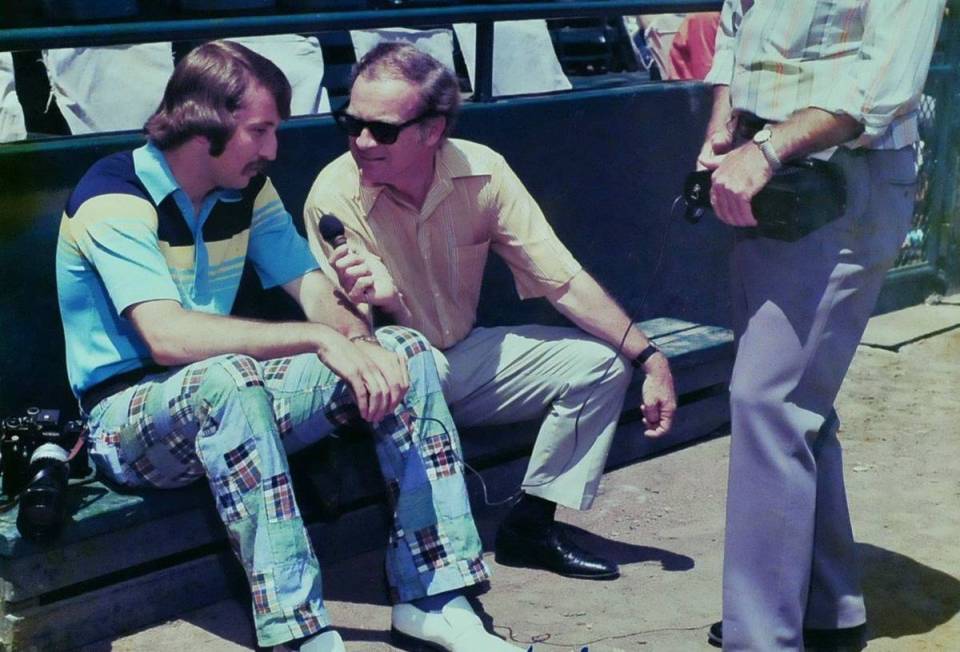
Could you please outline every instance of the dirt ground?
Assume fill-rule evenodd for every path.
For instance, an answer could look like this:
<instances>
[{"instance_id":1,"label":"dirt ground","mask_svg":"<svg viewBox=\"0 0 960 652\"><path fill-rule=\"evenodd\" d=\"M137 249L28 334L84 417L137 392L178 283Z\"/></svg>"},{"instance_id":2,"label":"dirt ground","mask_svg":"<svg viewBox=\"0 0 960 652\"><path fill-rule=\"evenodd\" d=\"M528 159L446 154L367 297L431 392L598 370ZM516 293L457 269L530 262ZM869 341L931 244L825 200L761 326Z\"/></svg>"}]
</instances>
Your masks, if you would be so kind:
<instances>
[{"instance_id":1,"label":"dirt ground","mask_svg":"<svg viewBox=\"0 0 960 652\"><path fill-rule=\"evenodd\" d=\"M955 319L938 333L895 335L893 351L861 345L838 402L845 453L846 478L855 534L861 551L869 620L869 651L960 651L960 355L960 305L955 305ZM585 513L563 513L561 518L582 527L581 541L620 562L624 575L616 582L596 583L559 578L531 570L499 567L487 556L495 572L492 590L478 599L498 633L524 647L535 642L537 650L632 650L667 651L708 650L705 641L708 625L719 618L723 512L729 439L721 432L716 437L607 474L597 508ZM389 651L389 611L382 586L381 553L373 552L326 569L327 604L351 652ZM254 646L245 602L229 600L136 634L84 648L88 651L244 650ZM901 328L916 329L933 308L921 306L900 317ZM496 519L481 518L483 540L492 543Z\"/></svg>"}]
</instances>

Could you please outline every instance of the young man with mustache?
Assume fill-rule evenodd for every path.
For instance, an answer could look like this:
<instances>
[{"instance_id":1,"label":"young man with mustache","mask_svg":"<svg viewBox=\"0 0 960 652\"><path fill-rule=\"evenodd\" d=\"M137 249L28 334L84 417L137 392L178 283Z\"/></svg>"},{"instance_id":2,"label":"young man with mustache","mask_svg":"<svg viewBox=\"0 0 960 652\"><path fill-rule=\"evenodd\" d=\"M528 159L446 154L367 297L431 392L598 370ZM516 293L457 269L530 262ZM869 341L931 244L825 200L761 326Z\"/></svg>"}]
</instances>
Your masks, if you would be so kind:
<instances>
[{"instance_id":1,"label":"young man with mustache","mask_svg":"<svg viewBox=\"0 0 960 652\"><path fill-rule=\"evenodd\" d=\"M127 487L176 488L206 477L230 542L249 579L258 644L276 649L327 652L345 649L324 608L319 567L292 489L286 456L330 434L336 426L362 419L372 431L394 519L387 552L387 575L395 601L393 622L398 634L462 652L517 649L486 632L461 591L489 576L465 490L457 434L442 395L429 345L416 331L394 327L372 331L318 267L305 241L298 234L263 168L277 156L277 127L289 115L290 85L273 63L236 43L221 41L198 46L177 65L158 110L146 124L147 145L106 157L91 167L71 195L61 225L57 259L57 280L71 385L88 419L92 458L105 476ZM251 260L264 286L281 286L298 302L309 321L280 323L240 319L230 315L245 260Z\"/></svg>"}]
</instances>

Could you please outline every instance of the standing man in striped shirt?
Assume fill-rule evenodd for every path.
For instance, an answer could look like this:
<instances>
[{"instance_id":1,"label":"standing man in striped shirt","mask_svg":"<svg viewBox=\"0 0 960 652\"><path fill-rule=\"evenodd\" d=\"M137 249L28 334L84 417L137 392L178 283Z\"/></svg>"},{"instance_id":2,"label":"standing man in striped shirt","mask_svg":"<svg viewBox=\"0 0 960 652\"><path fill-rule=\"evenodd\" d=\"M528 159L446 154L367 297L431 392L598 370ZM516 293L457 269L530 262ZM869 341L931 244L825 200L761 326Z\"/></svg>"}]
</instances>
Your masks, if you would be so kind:
<instances>
[{"instance_id":1,"label":"standing man in striped shirt","mask_svg":"<svg viewBox=\"0 0 960 652\"><path fill-rule=\"evenodd\" d=\"M720 220L736 228L757 226L750 201L782 165L812 155L828 159L842 169L847 185L846 210L840 218L791 243L739 231L733 254L734 301L738 351L731 384L732 429L723 580L723 621L711 627L710 640L728 650L859 650L863 647L866 618L843 482L838 417L832 406L883 282L910 225L915 199L918 108L945 2L941 0L725 0L714 63L706 81L714 84L714 108L698 163L712 172L711 202Z\"/></svg>"}]
</instances>

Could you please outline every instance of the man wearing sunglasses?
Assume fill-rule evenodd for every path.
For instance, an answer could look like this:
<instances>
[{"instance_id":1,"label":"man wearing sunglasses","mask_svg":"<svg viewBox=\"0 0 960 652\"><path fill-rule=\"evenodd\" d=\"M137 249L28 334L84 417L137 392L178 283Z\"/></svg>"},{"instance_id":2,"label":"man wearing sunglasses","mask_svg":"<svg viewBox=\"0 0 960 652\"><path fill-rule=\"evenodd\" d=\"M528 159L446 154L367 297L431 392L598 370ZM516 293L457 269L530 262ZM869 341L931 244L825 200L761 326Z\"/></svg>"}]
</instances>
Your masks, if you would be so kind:
<instances>
[{"instance_id":1,"label":"man wearing sunglasses","mask_svg":"<svg viewBox=\"0 0 960 652\"><path fill-rule=\"evenodd\" d=\"M497 561L507 564L541 567L566 576L587 579L614 579L620 574L617 565L575 545L555 518L556 505L582 510L592 506L631 375L631 361L645 373L642 408L650 436L660 436L670 428L676 402L668 361L558 240L536 203L501 156L479 144L449 138L460 105L456 75L433 58L409 45L383 42L361 59L356 68L348 106L336 115L338 125L347 133L350 151L322 170L307 198L304 217L314 253L326 255L352 301L377 309L394 322L421 330L434 347L445 395L457 423L464 426L543 419L517 503L499 529L496 544ZM490 328L474 327L483 271L489 249L499 255L511 269L521 298L545 297L579 329L536 325ZM346 244L329 244L322 240L317 223L324 214L337 215L346 227Z\"/></svg>"}]
</instances>

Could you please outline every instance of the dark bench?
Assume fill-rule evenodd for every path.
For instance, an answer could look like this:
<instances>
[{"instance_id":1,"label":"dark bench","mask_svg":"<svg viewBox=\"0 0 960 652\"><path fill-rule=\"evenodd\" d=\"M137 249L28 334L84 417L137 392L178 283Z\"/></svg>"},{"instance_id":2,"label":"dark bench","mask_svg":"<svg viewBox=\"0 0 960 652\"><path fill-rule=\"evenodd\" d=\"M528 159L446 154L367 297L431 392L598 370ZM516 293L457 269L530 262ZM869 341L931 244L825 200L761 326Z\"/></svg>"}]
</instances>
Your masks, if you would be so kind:
<instances>
[{"instance_id":1,"label":"dark bench","mask_svg":"<svg viewBox=\"0 0 960 652\"><path fill-rule=\"evenodd\" d=\"M722 228L706 221L698 227L668 221L669 208L684 173L691 167L709 102L705 90L696 84L580 92L467 107L458 134L486 143L503 153L526 183L574 254L640 319L672 359L682 405L675 430L663 440L645 440L637 411L639 377L631 388L609 466L623 465L712 432L727 421L726 388L733 352L731 333L724 326L727 310L725 259L729 240ZM16 510L0 515L0 644L7 649L58 649L117 634L245 590L241 571L231 556L205 484L181 490L126 493L96 482L75 488L70 521L58 542L42 547L21 539L15 528ZM62 334L56 308L53 255L60 212L69 190L90 163L109 152L140 144L139 135L123 134L0 147L0 267L5 289L0 302L1 351L0 404L6 417L28 404L63 408L71 405L64 378ZM388 530L371 447L366 438L346 435L334 444L322 444L294 461L298 497L324 562L383 545ZM281 133L281 157L272 175L292 215L299 216L306 191L320 167L344 150L344 143L327 117L291 121ZM464 454L499 496L512 493L522 476L536 423L463 432ZM518 302L504 266L493 262L488 268L480 318L483 324L562 321L545 302ZM286 310L282 296L245 293L242 305L272 315ZM481 508L476 477L468 479L476 507ZM315 472L318 464L339 469L336 475Z\"/></svg>"}]
</instances>

